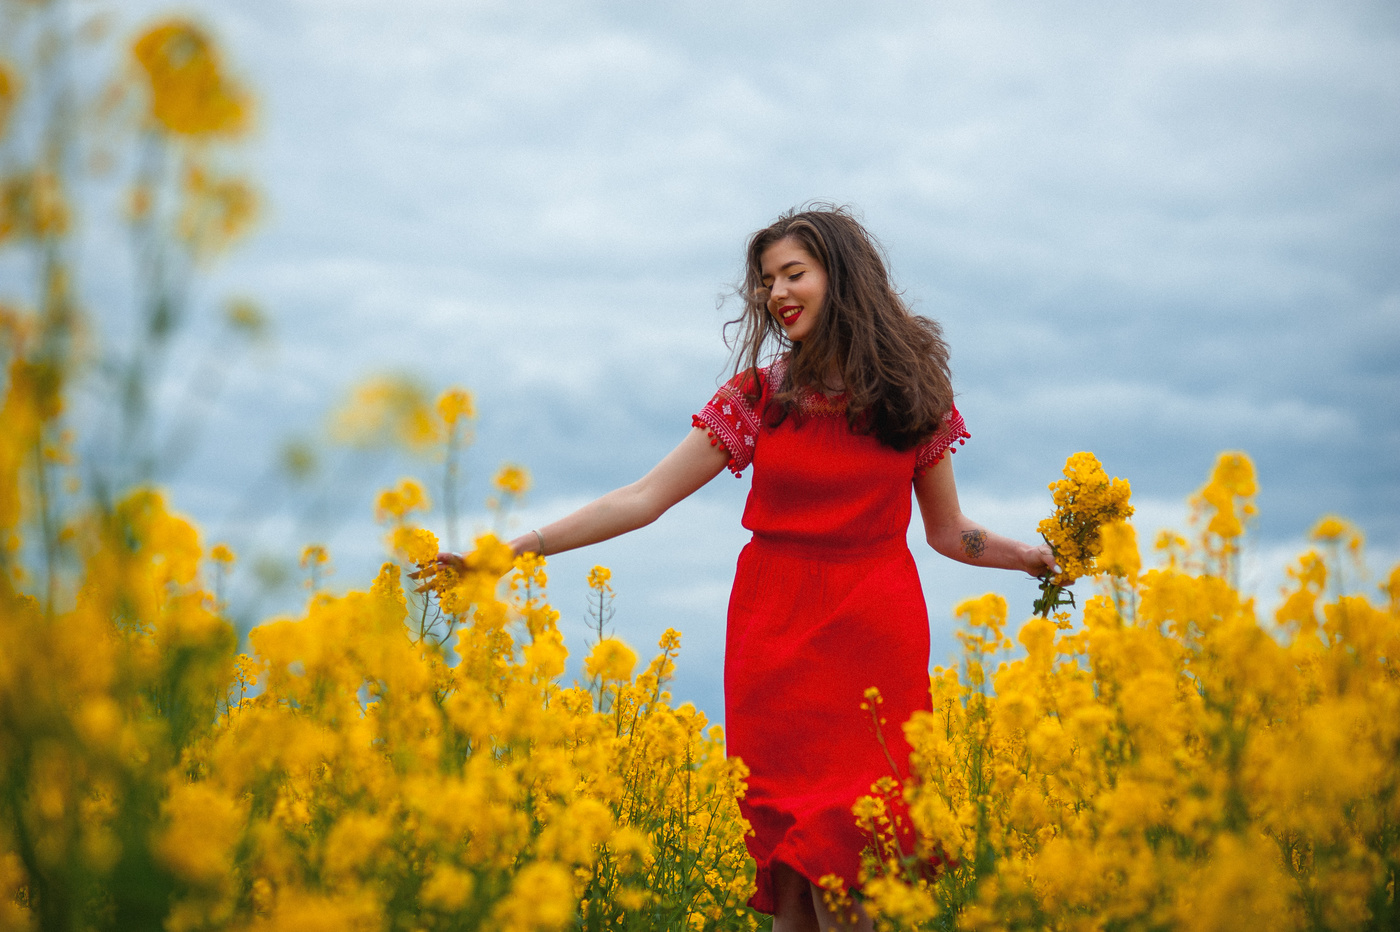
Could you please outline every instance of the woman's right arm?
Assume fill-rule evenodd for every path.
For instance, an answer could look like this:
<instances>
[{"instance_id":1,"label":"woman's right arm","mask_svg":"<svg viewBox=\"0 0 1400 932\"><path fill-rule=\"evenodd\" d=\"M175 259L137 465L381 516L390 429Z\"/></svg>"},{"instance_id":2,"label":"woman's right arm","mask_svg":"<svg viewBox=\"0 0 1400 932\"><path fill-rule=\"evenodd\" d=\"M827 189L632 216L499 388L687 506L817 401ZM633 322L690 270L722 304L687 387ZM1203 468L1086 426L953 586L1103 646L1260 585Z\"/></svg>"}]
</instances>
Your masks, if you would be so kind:
<instances>
[{"instance_id":1,"label":"woman's right arm","mask_svg":"<svg viewBox=\"0 0 1400 932\"><path fill-rule=\"evenodd\" d=\"M538 529L539 537L533 530L512 540L510 545L516 555L527 552L549 555L604 541L652 523L664 512L714 478L729 461L729 455L723 446L711 442L708 430L694 427L683 441L641 479L608 493L561 519ZM437 563L462 567L462 555L444 552L438 555Z\"/></svg>"},{"instance_id":2,"label":"woman's right arm","mask_svg":"<svg viewBox=\"0 0 1400 932\"><path fill-rule=\"evenodd\" d=\"M652 523L671 507L713 479L729 462L729 454L722 446L711 443L708 432L701 428L693 428L684 440L643 477L629 485L613 490L565 517L538 529L544 548L532 530L510 542L515 553L536 552L547 555L575 549L612 538Z\"/></svg>"}]
</instances>

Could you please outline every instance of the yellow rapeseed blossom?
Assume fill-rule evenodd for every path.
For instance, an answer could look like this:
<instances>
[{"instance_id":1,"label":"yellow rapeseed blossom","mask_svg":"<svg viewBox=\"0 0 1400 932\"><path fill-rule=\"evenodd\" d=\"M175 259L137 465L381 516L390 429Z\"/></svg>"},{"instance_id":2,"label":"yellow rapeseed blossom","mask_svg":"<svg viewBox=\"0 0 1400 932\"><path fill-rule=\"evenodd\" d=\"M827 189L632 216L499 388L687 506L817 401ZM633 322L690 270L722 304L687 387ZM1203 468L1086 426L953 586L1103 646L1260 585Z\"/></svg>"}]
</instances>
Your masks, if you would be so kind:
<instances>
[{"instance_id":1,"label":"yellow rapeseed blossom","mask_svg":"<svg viewBox=\"0 0 1400 932\"><path fill-rule=\"evenodd\" d=\"M1206 531L1223 539L1235 539L1244 532L1244 522L1256 512L1251 498L1258 492L1252 461L1244 453L1222 453L1218 459L1209 482L1197 494L1195 501L1212 508L1213 512Z\"/></svg>"},{"instance_id":2,"label":"yellow rapeseed blossom","mask_svg":"<svg viewBox=\"0 0 1400 932\"><path fill-rule=\"evenodd\" d=\"M235 846L241 834L246 817L241 802L207 783L180 784L170 792L164 806L169 822L158 843L159 854L176 874L191 883L204 886L213 885L226 878L234 863Z\"/></svg>"},{"instance_id":3,"label":"yellow rapeseed blossom","mask_svg":"<svg viewBox=\"0 0 1400 932\"><path fill-rule=\"evenodd\" d=\"M217 48L202 28L186 20L173 19L158 24L139 36L132 46L132 54L146 78L150 96L150 119L168 133L183 137L238 134L246 129L249 122L250 102L245 92L223 74Z\"/></svg>"},{"instance_id":4,"label":"yellow rapeseed blossom","mask_svg":"<svg viewBox=\"0 0 1400 932\"><path fill-rule=\"evenodd\" d=\"M529 489L530 479L528 472L518 465L506 464L500 468L493 480L495 487L505 494L512 496L521 496Z\"/></svg>"},{"instance_id":5,"label":"yellow rapeseed blossom","mask_svg":"<svg viewBox=\"0 0 1400 932\"><path fill-rule=\"evenodd\" d=\"M127 214L129 219L134 222L142 222L150 217L154 200L152 186L144 180L132 186L127 195Z\"/></svg>"},{"instance_id":6,"label":"yellow rapeseed blossom","mask_svg":"<svg viewBox=\"0 0 1400 932\"><path fill-rule=\"evenodd\" d=\"M330 563L329 553L323 545L313 544L305 547L300 556L299 561L300 568L307 571L308 577L305 583L306 587L314 591L319 589L324 577L333 573Z\"/></svg>"},{"instance_id":7,"label":"yellow rapeseed blossom","mask_svg":"<svg viewBox=\"0 0 1400 932\"><path fill-rule=\"evenodd\" d=\"M1308 535L1315 541L1332 545L1343 546L1353 554L1359 552L1364 543L1364 536L1359 529L1349 522L1334 516L1329 515L1320 520Z\"/></svg>"},{"instance_id":8,"label":"yellow rapeseed blossom","mask_svg":"<svg viewBox=\"0 0 1400 932\"><path fill-rule=\"evenodd\" d=\"M182 208L176 223L176 232L197 258L205 259L223 252L251 228L257 212L257 199L252 187L243 179L235 177L216 177L198 166L191 166L185 175L182 191Z\"/></svg>"},{"instance_id":9,"label":"yellow rapeseed blossom","mask_svg":"<svg viewBox=\"0 0 1400 932\"><path fill-rule=\"evenodd\" d=\"M564 928L573 918L575 905L572 875L562 864L536 861L526 865L516 876L510 892L497 909L495 919L501 932L553 932Z\"/></svg>"},{"instance_id":10,"label":"yellow rapeseed blossom","mask_svg":"<svg viewBox=\"0 0 1400 932\"><path fill-rule=\"evenodd\" d=\"M1136 579L1142 567L1134 527L1126 521L1114 521L1102 526L1100 532L1102 549L1099 560L1101 570L1112 575Z\"/></svg>"},{"instance_id":11,"label":"yellow rapeseed blossom","mask_svg":"<svg viewBox=\"0 0 1400 932\"><path fill-rule=\"evenodd\" d=\"M371 379L355 387L348 401L333 414L331 421L331 434L339 441L362 447L402 446L415 451L427 450L442 439L443 425L430 403L423 388L410 378L384 376Z\"/></svg>"},{"instance_id":12,"label":"yellow rapeseed blossom","mask_svg":"<svg viewBox=\"0 0 1400 932\"><path fill-rule=\"evenodd\" d=\"M422 888L420 895L423 905L449 913L458 911L471 901L474 891L474 880L472 875L449 864L442 864L435 868Z\"/></svg>"},{"instance_id":13,"label":"yellow rapeseed blossom","mask_svg":"<svg viewBox=\"0 0 1400 932\"><path fill-rule=\"evenodd\" d=\"M13 236L34 240L58 237L70 232L72 212L65 189L58 174L46 167L0 179L0 243Z\"/></svg>"},{"instance_id":14,"label":"yellow rapeseed blossom","mask_svg":"<svg viewBox=\"0 0 1400 932\"><path fill-rule=\"evenodd\" d=\"M637 662L637 655L631 648L615 638L604 638L598 642L585 662L585 668L589 676L598 677L605 681L630 681Z\"/></svg>"},{"instance_id":15,"label":"yellow rapeseed blossom","mask_svg":"<svg viewBox=\"0 0 1400 932\"><path fill-rule=\"evenodd\" d=\"M402 554L411 563L421 565L432 563L439 551L439 542L435 535L424 529L399 526L390 533L392 551Z\"/></svg>"},{"instance_id":16,"label":"yellow rapeseed blossom","mask_svg":"<svg viewBox=\"0 0 1400 932\"><path fill-rule=\"evenodd\" d=\"M299 560L299 565L304 569L308 569L314 566L321 566L329 563L329 555L324 546L312 544L304 548Z\"/></svg>"},{"instance_id":17,"label":"yellow rapeseed blossom","mask_svg":"<svg viewBox=\"0 0 1400 932\"><path fill-rule=\"evenodd\" d=\"M15 73L0 60L0 139L4 136L8 127L8 123L19 97L19 83Z\"/></svg>"},{"instance_id":18,"label":"yellow rapeseed blossom","mask_svg":"<svg viewBox=\"0 0 1400 932\"><path fill-rule=\"evenodd\" d=\"M453 388L444 392L437 401L437 412L445 424L452 427L464 420L473 420L476 416L473 398L469 392L459 388Z\"/></svg>"},{"instance_id":19,"label":"yellow rapeseed blossom","mask_svg":"<svg viewBox=\"0 0 1400 932\"><path fill-rule=\"evenodd\" d=\"M401 522L411 513L429 508L430 504L427 494L420 483L416 479L404 478L396 487L380 492L375 505L376 520L382 523L388 521Z\"/></svg>"},{"instance_id":20,"label":"yellow rapeseed blossom","mask_svg":"<svg viewBox=\"0 0 1400 932\"><path fill-rule=\"evenodd\" d=\"M1061 568L1061 576L1069 580L1092 574L1101 546L1099 528L1106 523L1128 519L1133 513L1128 482L1116 477L1110 480L1093 453L1081 452L1069 457L1064 468L1064 478L1049 485L1056 508L1054 515L1041 521L1038 530L1050 545Z\"/></svg>"},{"instance_id":21,"label":"yellow rapeseed blossom","mask_svg":"<svg viewBox=\"0 0 1400 932\"><path fill-rule=\"evenodd\" d=\"M266 314L250 299L240 298L229 302L225 309L225 320L231 329L251 339L258 340L265 336L270 326Z\"/></svg>"}]
</instances>

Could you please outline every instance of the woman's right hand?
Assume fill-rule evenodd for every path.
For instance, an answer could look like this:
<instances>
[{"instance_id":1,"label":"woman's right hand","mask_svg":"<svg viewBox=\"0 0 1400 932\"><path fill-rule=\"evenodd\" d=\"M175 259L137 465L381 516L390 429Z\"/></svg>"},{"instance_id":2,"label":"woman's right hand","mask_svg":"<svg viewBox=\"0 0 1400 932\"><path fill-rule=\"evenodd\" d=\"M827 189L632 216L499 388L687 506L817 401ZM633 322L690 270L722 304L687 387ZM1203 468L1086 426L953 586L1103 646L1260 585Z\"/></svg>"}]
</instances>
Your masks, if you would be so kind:
<instances>
[{"instance_id":1,"label":"woman's right hand","mask_svg":"<svg viewBox=\"0 0 1400 932\"><path fill-rule=\"evenodd\" d=\"M440 576L444 575L444 571L449 571L455 575L463 574L472 568L473 562L468 555L445 551L438 553L432 562L423 565L406 575L419 582L414 591L421 593L434 588Z\"/></svg>"},{"instance_id":2,"label":"woman's right hand","mask_svg":"<svg viewBox=\"0 0 1400 932\"><path fill-rule=\"evenodd\" d=\"M460 572L465 571L468 567L467 561L462 554L444 551L438 553L432 566L449 567Z\"/></svg>"}]
</instances>

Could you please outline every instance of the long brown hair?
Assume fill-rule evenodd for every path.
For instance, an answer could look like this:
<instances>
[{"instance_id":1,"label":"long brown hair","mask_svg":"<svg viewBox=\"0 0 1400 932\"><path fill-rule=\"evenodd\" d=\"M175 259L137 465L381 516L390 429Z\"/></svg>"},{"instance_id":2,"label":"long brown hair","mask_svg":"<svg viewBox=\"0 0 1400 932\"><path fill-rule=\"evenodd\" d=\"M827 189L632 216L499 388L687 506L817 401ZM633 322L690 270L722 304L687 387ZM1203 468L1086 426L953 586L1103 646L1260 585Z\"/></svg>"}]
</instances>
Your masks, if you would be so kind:
<instances>
[{"instance_id":1,"label":"long brown hair","mask_svg":"<svg viewBox=\"0 0 1400 932\"><path fill-rule=\"evenodd\" d=\"M939 323L913 314L890 282L882 248L845 207L817 203L787 213L749 239L745 276L739 295L744 304L742 313L725 327L738 329L731 345L735 352L736 371L754 371L767 354L786 349L787 363L783 379L767 408L769 424L777 424L796 411L802 390L822 390L830 373L839 373L847 396L847 419L853 431L872 435L894 450L908 450L935 433L954 401L946 346ZM761 256L771 245L791 237L824 268L829 281L823 308L808 339L792 344L767 308L768 290L762 282Z\"/></svg>"}]
</instances>

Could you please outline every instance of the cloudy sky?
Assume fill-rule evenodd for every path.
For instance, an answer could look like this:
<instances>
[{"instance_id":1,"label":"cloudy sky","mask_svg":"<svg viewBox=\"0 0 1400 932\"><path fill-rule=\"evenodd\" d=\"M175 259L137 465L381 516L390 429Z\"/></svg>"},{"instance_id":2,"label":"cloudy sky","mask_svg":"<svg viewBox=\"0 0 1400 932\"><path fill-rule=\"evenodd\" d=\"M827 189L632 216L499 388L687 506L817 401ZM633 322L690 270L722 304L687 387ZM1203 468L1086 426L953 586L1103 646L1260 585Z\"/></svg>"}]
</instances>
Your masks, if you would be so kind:
<instances>
[{"instance_id":1,"label":"cloudy sky","mask_svg":"<svg viewBox=\"0 0 1400 932\"><path fill-rule=\"evenodd\" d=\"M1141 535L1185 522L1185 503L1222 449L1248 451L1262 483L1247 577L1266 603L1313 521L1330 511L1355 518L1368 534L1375 569L1400 559L1400 11L1391 0L1347 2L870 2L459 0L213 0L188 7L218 34L236 71L259 95L259 129L245 153L267 203L259 233L218 269L204 295L253 294L276 320L278 348L236 371L204 451L174 482L181 505L212 527L243 527L248 477L261 474L285 438L313 431L356 379L375 372L409 372L434 389L457 383L476 392L481 413L467 497L480 502L490 472L505 459L527 464L536 482L515 529L530 528L643 473L675 443L726 372L723 295L737 277L744 238L784 210L814 197L855 206L888 250L896 278L917 311L941 320L951 341L956 388L974 438L955 460L965 511L1000 531L1029 540L1066 455L1084 448L1134 485ZM723 618L747 484L725 474L644 532L553 561L553 593L574 650L582 645L583 574L596 562L614 568L617 634L644 650L668 624L686 633L676 692L719 717ZM953 565L926 550L920 556L939 662L954 649L949 612L957 600L995 588L1011 598L1013 617L1028 614L1032 586L1009 575ZM369 494L394 465L330 506L341 519L328 531L341 586L363 585L380 559ZM288 552L304 544L290 519L280 524Z\"/></svg>"}]
</instances>

